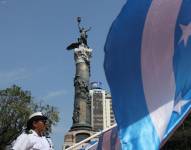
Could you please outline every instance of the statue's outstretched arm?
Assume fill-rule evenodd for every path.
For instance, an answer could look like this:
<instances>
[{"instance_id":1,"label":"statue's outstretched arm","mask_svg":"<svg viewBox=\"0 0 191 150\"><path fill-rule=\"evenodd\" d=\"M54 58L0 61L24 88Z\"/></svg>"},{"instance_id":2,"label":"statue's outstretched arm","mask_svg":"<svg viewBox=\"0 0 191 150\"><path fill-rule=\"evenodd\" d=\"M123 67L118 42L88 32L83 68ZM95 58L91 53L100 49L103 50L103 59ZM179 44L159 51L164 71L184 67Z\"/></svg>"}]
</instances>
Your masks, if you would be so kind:
<instances>
[{"instance_id":1,"label":"statue's outstretched arm","mask_svg":"<svg viewBox=\"0 0 191 150\"><path fill-rule=\"evenodd\" d=\"M81 30L80 23L78 23L78 27L80 33Z\"/></svg>"},{"instance_id":2,"label":"statue's outstretched arm","mask_svg":"<svg viewBox=\"0 0 191 150\"><path fill-rule=\"evenodd\" d=\"M90 27L84 32L87 32L91 30L91 27Z\"/></svg>"},{"instance_id":3,"label":"statue's outstretched arm","mask_svg":"<svg viewBox=\"0 0 191 150\"><path fill-rule=\"evenodd\" d=\"M81 17L77 17L78 27L79 31L81 31L80 23L81 21Z\"/></svg>"}]
</instances>

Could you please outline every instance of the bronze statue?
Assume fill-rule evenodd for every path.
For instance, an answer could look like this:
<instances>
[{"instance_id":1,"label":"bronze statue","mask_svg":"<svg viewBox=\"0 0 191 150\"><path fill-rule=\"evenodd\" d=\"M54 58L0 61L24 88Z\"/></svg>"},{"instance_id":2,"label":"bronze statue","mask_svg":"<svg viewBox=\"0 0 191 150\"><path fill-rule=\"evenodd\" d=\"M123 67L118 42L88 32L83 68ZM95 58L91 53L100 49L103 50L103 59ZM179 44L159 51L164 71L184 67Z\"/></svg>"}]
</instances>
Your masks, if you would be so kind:
<instances>
[{"instance_id":1,"label":"bronze statue","mask_svg":"<svg viewBox=\"0 0 191 150\"><path fill-rule=\"evenodd\" d=\"M85 27L80 27L81 18L79 17L77 17L79 31L80 33L80 38L78 38L78 42L81 44L83 44L83 46L88 47L87 43L87 39L88 37L87 32L91 30L91 27L90 27L87 29L83 28Z\"/></svg>"},{"instance_id":2,"label":"bronze statue","mask_svg":"<svg viewBox=\"0 0 191 150\"><path fill-rule=\"evenodd\" d=\"M67 50L71 50L72 49L77 48L81 45L87 48L90 48L88 46L87 39L88 37L87 32L91 30L91 27L87 28L89 29L85 29L85 28L80 26L81 21L81 17L77 17L78 27L80 33L80 37L78 38L78 42L70 44L67 48Z\"/></svg>"}]
</instances>

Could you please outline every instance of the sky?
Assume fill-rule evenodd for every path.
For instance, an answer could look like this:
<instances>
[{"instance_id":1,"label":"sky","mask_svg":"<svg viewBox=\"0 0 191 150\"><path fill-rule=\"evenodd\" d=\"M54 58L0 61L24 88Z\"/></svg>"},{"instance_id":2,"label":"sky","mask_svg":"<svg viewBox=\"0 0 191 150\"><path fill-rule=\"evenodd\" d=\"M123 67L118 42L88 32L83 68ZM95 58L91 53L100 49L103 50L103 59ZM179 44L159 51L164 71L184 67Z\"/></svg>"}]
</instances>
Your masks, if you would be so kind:
<instances>
[{"instance_id":1,"label":"sky","mask_svg":"<svg viewBox=\"0 0 191 150\"><path fill-rule=\"evenodd\" d=\"M65 48L73 42L76 42L79 35L76 18L78 16L82 17L81 25L87 28L91 27L91 31L88 32L88 44L93 51L91 62L91 74L90 81L102 81L102 88L109 90L105 77L103 68L104 52L104 45L108 31L112 22L118 14L126 0L43 0L0 0L0 89L4 89L15 84L19 86L24 90L29 90L36 101L43 101L44 104L49 104L56 107L60 113L60 120L57 125L53 128L53 132L51 136L56 150L61 149L64 141L64 135L70 128L72 124L72 119L74 96L74 90L73 81L75 73L75 67L73 51L67 51Z\"/></svg>"}]
</instances>

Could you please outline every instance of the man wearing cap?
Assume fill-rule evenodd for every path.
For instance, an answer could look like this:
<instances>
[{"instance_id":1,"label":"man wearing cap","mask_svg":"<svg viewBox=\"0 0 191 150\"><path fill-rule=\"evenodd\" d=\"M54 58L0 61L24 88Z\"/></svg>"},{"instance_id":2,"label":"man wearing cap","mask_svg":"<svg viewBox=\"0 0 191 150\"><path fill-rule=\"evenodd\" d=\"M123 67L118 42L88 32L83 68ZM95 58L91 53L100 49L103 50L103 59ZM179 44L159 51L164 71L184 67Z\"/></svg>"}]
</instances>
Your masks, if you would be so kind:
<instances>
[{"instance_id":1,"label":"man wearing cap","mask_svg":"<svg viewBox=\"0 0 191 150\"><path fill-rule=\"evenodd\" d=\"M27 122L27 126L26 131L21 134L16 140L12 148L12 150L53 150L53 147L51 141L44 136L44 133L46 129L46 123L47 117L42 114L42 112L35 112L37 113L33 113L29 118Z\"/></svg>"}]
</instances>

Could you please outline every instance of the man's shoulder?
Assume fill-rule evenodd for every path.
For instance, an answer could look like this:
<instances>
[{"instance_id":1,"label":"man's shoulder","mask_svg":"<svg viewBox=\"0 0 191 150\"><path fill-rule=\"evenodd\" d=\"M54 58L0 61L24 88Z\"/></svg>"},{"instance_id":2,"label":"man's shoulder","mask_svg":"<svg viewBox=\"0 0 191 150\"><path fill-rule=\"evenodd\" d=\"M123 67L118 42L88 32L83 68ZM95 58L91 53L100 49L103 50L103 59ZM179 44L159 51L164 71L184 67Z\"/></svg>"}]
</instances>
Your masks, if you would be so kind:
<instances>
[{"instance_id":1,"label":"man's shoulder","mask_svg":"<svg viewBox=\"0 0 191 150\"><path fill-rule=\"evenodd\" d=\"M18 139L25 138L30 137L28 136L33 135L33 132L32 131L28 131L28 132L25 131L21 133L18 137Z\"/></svg>"},{"instance_id":2,"label":"man's shoulder","mask_svg":"<svg viewBox=\"0 0 191 150\"><path fill-rule=\"evenodd\" d=\"M27 137L27 134L25 132L21 133L18 137L18 139L25 138Z\"/></svg>"}]
</instances>

